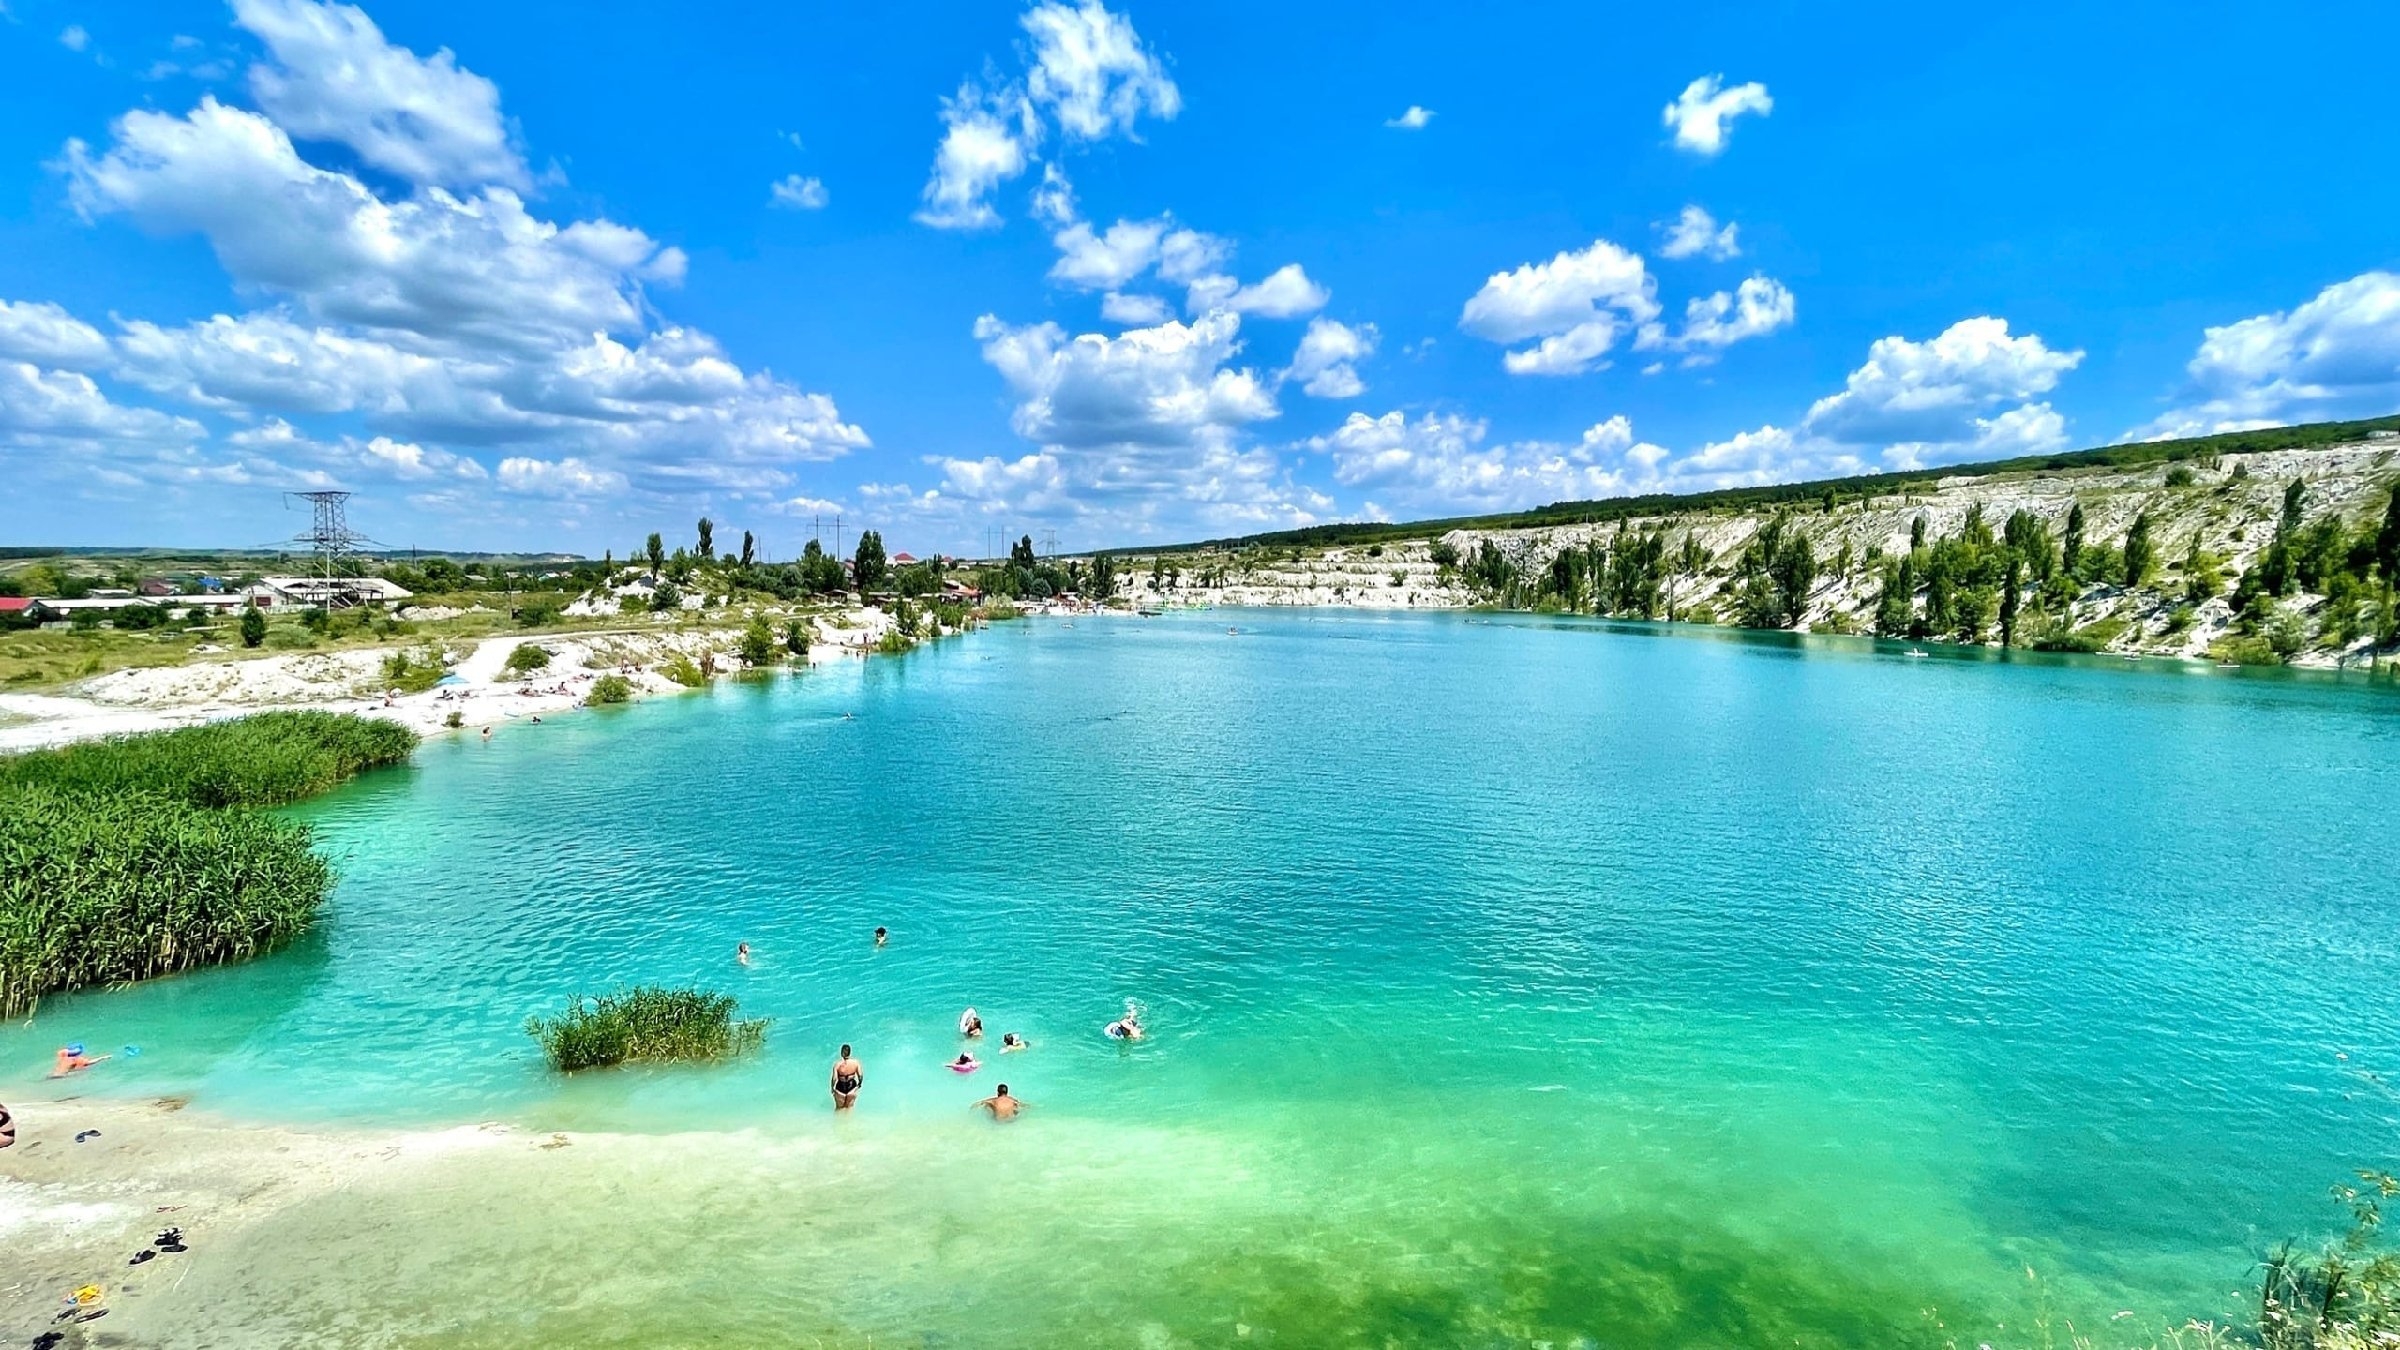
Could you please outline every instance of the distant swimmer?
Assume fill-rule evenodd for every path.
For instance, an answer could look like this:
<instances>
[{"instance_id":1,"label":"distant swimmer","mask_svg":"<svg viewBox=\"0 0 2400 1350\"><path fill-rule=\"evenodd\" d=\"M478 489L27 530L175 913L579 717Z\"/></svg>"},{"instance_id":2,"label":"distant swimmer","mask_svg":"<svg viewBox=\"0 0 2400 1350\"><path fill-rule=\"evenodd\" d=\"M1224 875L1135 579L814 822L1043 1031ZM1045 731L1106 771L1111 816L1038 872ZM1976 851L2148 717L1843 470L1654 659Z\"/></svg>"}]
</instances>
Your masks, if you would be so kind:
<instances>
[{"instance_id":1,"label":"distant swimmer","mask_svg":"<svg viewBox=\"0 0 2400 1350\"><path fill-rule=\"evenodd\" d=\"M486 741L489 741L492 735L492 730L491 726L487 725L481 729L481 738Z\"/></svg>"},{"instance_id":2,"label":"distant swimmer","mask_svg":"<svg viewBox=\"0 0 2400 1350\"><path fill-rule=\"evenodd\" d=\"M737 945L736 959L739 964L746 966L751 965L751 950L749 944L745 941Z\"/></svg>"},{"instance_id":3,"label":"distant swimmer","mask_svg":"<svg viewBox=\"0 0 2400 1350\"><path fill-rule=\"evenodd\" d=\"M839 1056L832 1067L830 1085L836 1110L846 1110L853 1106L864 1081L864 1065L853 1056L850 1044L842 1044Z\"/></svg>"},{"instance_id":4,"label":"distant swimmer","mask_svg":"<svg viewBox=\"0 0 2400 1350\"><path fill-rule=\"evenodd\" d=\"M874 932L875 945L879 948L885 946L888 940L888 932L884 926L877 926Z\"/></svg>"},{"instance_id":5,"label":"distant swimmer","mask_svg":"<svg viewBox=\"0 0 2400 1350\"><path fill-rule=\"evenodd\" d=\"M969 1074L978 1070L981 1066L971 1053L962 1052L947 1067L956 1074Z\"/></svg>"},{"instance_id":6,"label":"distant swimmer","mask_svg":"<svg viewBox=\"0 0 2400 1350\"><path fill-rule=\"evenodd\" d=\"M83 1043L73 1043L59 1049L56 1053L53 1070L49 1077L61 1078L88 1068L109 1058L111 1056L87 1057Z\"/></svg>"},{"instance_id":7,"label":"distant swimmer","mask_svg":"<svg viewBox=\"0 0 2400 1350\"><path fill-rule=\"evenodd\" d=\"M1029 1048L1029 1043L1020 1034L1013 1032L1004 1033L1002 1044L1003 1052L1009 1052L1023 1050Z\"/></svg>"},{"instance_id":8,"label":"distant swimmer","mask_svg":"<svg viewBox=\"0 0 2400 1350\"><path fill-rule=\"evenodd\" d=\"M1139 1021L1140 1011L1136 1002L1128 999L1124 1014L1120 1019L1110 1022L1104 1029L1104 1034L1110 1038L1131 1041L1143 1039L1146 1034Z\"/></svg>"},{"instance_id":9,"label":"distant swimmer","mask_svg":"<svg viewBox=\"0 0 2400 1350\"><path fill-rule=\"evenodd\" d=\"M983 1025L982 1020L974 1008L969 1007L961 1014L958 1024L959 1034L964 1037L976 1038L983 1034Z\"/></svg>"},{"instance_id":10,"label":"distant swimmer","mask_svg":"<svg viewBox=\"0 0 2400 1350\"><path fill-rule=\"evenodd\" d=\"M1023 1100L1012 1095L1007 1084L998 1084L994 1095L974 1103L973 1109L988 1110L995 1121L1012 1121L1026 1105Z\"/></svg>"}]
</instances>

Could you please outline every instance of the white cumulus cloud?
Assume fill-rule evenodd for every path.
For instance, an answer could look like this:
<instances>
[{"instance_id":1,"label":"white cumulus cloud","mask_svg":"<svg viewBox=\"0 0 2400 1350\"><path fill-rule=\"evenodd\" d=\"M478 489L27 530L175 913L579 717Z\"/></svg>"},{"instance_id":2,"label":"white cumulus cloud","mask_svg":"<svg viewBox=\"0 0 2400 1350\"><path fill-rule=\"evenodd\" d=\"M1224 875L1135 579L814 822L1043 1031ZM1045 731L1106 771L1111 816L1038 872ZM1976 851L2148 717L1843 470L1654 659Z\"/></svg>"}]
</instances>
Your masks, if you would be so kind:
<instances>
[{"instance_id":1,"label":"white cumulus cloud","mask_svg":"<svg viewBox=\"0 0 2400 1350\"><path fill-rule=\"evenodd\" d=\"M1436 114L1432 111L1421 106L1412 104L1402 113L1395 117L1386 120L1384 124L1387 128L1409 130L1421 130L1432 121Z\"/></svg>"},{"instance_id":2,"label":"white cumulus cloud","mask_svg":"<svg viewBox=\"0 0 2400 1350\"><path fill-rule=\"evenodd\" d=\"M1654 321L1659 313L1654 281L1640 256L1603 239L1581 250L1561 252L1548 262L1524 264L1511 271L1493 274L1463 308L1459 323L1463 331L1505 345L1540 339L1534 347L1506 353L1503 366L1514 374L1573 375L1595 368L1627 327Z\"/></svg>"},{"instance_id":3,"label":"white cumulus cloud","mask_svg":"<svg viewBox=\"0 0 2400 1350\"><path fill-rule=\"evenodd\" d=\"M1319 316L1311 321L1298 346L1291 365L1283 373L1284 378L1300 381L1304 392L1313 397L1333 399L1355 398L1367 389L1355 367L1374 353L1379 341L1379 331L1373 323L1350 325Z\"/></svg>"},{"instance_id":4,"label":"white cumulus cloud","mask_svg":"<svg viewBox=\"0 0 2400 1350\"><path fill-rule=\"evenodd\" d=\"M345 143L369 164L418 184L528 186L529 177L501 116L499 93L494 83L461 67L447 48L427 58L388 42L376 24L357 7L300 0L235 0L235 19L264 42L273 60L252 67L250 89L261 110L296 139Z\"/></svg>"},{"instance_id":5,"label":"white cumulus cloud","mask_svg":"<svg viewBox=\"0 0 2400 1350\"><path fill-rule=\"evenodd\" d=\"M791 209L812 211L823 208L829 201L828 190L819 178L795 174L788 175L771 185L770 204Z\"/></svg>"},{"instance_id":6,"label":"white cumulus cloud","mask_svg":"<svg viewBox=\"0 0 2400 1350\"><path fill-rule=\"evenodd\" d=\"M1660 225L1663 240L1659 251L1665 258L1678 259L1702 256L1715 260L1726 260L1739 255L1738 226L1730 222L1720 225L1707 210L1697 205L1686 205L1676 221Z\"/></svg>"},{"instance_id":7,"label":"white cumulus cloud","mask_svg":"<svg viewBox=\"0 0 2400 1350\"><path fill-rule=\"evenodd\" d=\"M2297 307L2205 329L2199 349L2186 367L2190 385L2184 403L2137 433L2153 436L2191 435L2268 425L2374 416L2400 409L2400 274L2371 271L2327 287Z\"/></svg>"},{"instance_id":8,"label":"white cumulus cloud","mask_svg":"<svg viewBox=\"0 0 2400 1350\"><path fill-rule=\"evenodd\" d=\"M1750 82L1725 89L1722 75L1712 74L1695 79L1662 111L1662 124L1673 132L1674 143L1680 148L1707 157L1721 153L1727 144L1733 120L1745 114L1768 115L1774 106L1765 84Z\"/></svg>"},{"instance_id":9,"label":"white cumulus cloud","mask_svg":"<svg viewBox=\"0 0 2400 1350\"><path fill-rule=\"evenodd\" d=\"M1130 135L1143 112L1171 121L1181 109L1181 95L1157 56L1142 41L1127 17L1107 10L1096 0L1084 0L1081 4L1043 3L1028 11L1020 21L1034 43L1034 60L1025 82L1034 103L1048 111L1068 136L1095 141L1113 135Z\"/></svg>"},{"instance_id":10,"label":"white cumulus cloud","mask_svg":"<svg viewBox=\"0 0 2400 1350\"><path fill-rule=\"evenodd\" d=\"M1721 349L1739 341L1764 336L1793 323L1796 310L1793 294L1779 282L1759 274L1743 281L1735 293L1718 292L1688 301L1685 326L1676 344L1684 348Z\"/></svg>"}]
</instances>

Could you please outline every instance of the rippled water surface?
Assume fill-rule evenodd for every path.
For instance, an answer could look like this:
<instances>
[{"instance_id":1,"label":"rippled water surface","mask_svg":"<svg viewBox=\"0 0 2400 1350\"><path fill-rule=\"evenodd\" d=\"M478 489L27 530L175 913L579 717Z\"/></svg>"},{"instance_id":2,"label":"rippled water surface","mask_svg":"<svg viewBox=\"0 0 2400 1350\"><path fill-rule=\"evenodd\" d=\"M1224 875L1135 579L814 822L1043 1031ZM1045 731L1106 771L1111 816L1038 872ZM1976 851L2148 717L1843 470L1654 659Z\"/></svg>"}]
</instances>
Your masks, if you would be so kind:
<instances>
[{"instance_id":1,"label":"rippled water surface","mask_svg":"<svg viewBox=\"0 0 2400 1350\"><path fill-rule=\"evenodd\" d=\"M45 1005L37 1025L0 1032L0 1063L22 1078L60 1036L142 1047L105 1089L183 1092L235 1116L408 1125L505 1118L530 1127L658 1134L657 1160L595 1183L495 1174L525 1240L483 1239L578 1286L500 1331L472 1314L428 1341L660 1344L781 1334L844 1343L1131 1343L1747 1345L2038 1343L2031 1315L2143 1324L2224 1310L2263 1245L2332 1225L2325 1185L2394 1154L2400 1023L2388 852L2400 785L2395 694L2384 685L2109 662L2017 659L1525 619L1222 612L1161 619L1018 623L921 651L445 742L303 810L343 867L339 895L305 944L249 966ZM550 1076L521 1025L576 991L651 979L717 985L774 1022L765 1054L735 1068ZM966 1005L1035 1045L964 1079L944 1071ZM479 1306L472 1275L431 1270L358 1288L360 1304ZM823 1080L838 1042L855 1042L871 1078L855 1118L831 1120ZM465 1198L379 1196L382 1222L455 1230ZM968 1120L965 1105L1004 1077L1036 1110L1005 1131ZM1148 1007L1153 1037L1128 1048L1098 1034L1128 997ZM697 1303L655 1236L707 1274Z\"/></svg>"}]
</instances>

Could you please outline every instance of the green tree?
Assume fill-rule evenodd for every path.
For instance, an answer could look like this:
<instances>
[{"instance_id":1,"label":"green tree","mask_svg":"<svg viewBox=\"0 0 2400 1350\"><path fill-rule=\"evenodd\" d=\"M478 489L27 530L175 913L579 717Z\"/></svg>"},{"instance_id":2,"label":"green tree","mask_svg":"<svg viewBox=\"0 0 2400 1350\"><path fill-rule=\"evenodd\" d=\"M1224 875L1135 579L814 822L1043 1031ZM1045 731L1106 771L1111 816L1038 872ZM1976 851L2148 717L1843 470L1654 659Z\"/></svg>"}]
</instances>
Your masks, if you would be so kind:
<instances>
[{"instance_id":1,"label":"green tree","mask_svg":"<svg viewBox=\"0 0 2400 1350\"><path fill-rule=\"evenodd\" d=\"M881 589L888 569L888 562L879 531L870 530L861 532L855 551L853 562L853 579L858 589L863 592Z\"/></svg>"},{"instance_id":2,"label":"green tree","mask_svg":"<svg viewBox=\"0 0 2400 1350\"><path fill-rule=\"evenodd\" d=\"M654 587L650 603L651 612L669 612L681 608L682 594L672 581L662 581Z\"/></svg>"},{"instance_id":3,"label":"green tree","mask_svg":"<svg viewBox=\"0 0 2400 1350\"><path fill-rule=\"evenodd\" d=\"M650 575L654 578L658 577L665 563L665 554L661 534L654 532L648 536L645 545L645 551L648 562Z\"/></svg>"},{"instance_id":4,"label":"green tree","mask_svg":"<svg viewBox=\"0 0 2400 1350\"><path fill-rule=\"evenodd\" d=\"M1103 600L1112 597L1115 593L1117 582L1117 571L1114 556L1102 553L1092 558L1089 575L1088 594Z\"/></svg>"},{"instance_id":5,"label":"green tree","mask_svg":"<svg viewBox=\"0 0 2400 1350\"><path fill-rule=\"evenodd\" d=\"M2012 552L2006 564L1999 603L1999 618L2002 646L2014 647L2020 605L2020 593L2023 583L2023 564L2021 558Z\"/></svg>"},{"instance_id":6,"label":"green tree","mask_svg":"<svg viewBox=\"0 0 2400 1350\"><path fill-rule=\"evenodd\" d=\"M265 615L254 602L244 606L239 621L239 633L244 646L248 648L256 648L262 644L267 634L267 621Z\"/></svg>"},{"instance_id":7,"label":"green tree","mask_svg":"<svg viewBox=\"0 0 2400 1350\"><path fill-rule=\"evenodd\" d=\"M739 642L739 652L746 665L755 668L764 667L774 659L776 648L776 637L765 614L753 614Z\"/></svg>"},{"instance_id":8,"label":"green tree","mask_svg":"<svg viewBox=\"0 0 2400 1350\"><path fill-rule=\"evenodd\" d=\"M1912 519L1910 533L1910 546L1912 551L1925 546L1927 530L1927 519L1921 514Z\"/></svg>"},{"instance_id":9,"label":"green tree","mask_svg":"<svg viewBox=\"0 0 2400 1350\"><path fill-rule=\"evenodd\" d=\"M1038 558L1030 535L1025 535L1011 547L1009 562L1014 566L1028 569L1032 569L1038 566Z\"/></svg>"},{"instance_id":10,"label":"green tree","mask_svg":"<svg viewBox=\"0 0 2400 1350\"><path fill-rule=\"evenodd\" d=\"M787 622L783 635L783 643L787 651L795 656L806 657L810 646L810 626L806 620L799 618L793 618Z\"/></svg>"},{"instance_id":11,"label":"green tree","mask_svg":"<svg viewBox=\"0 0 2400 1350\"><path fill-rule=\"evenodd\" d=\"M2085 517L2080 502L2072 504L2064 528L2062 552L2062 565L2069 576L2078 575L2078 568L2085 542Z\"/></svg>"},{"instance_id":12,"label":"green tree","mask_svg":"<svg viewBox=\"0 0 2400 1350\"><path fill-rule=\"evenodd\" d=\"M2376 535L2374 548L2375 564L2388 589L2400 582L2400 488L2396 488L2389 503L2382 523Z\"/></svg>"},{"instance_id":13,"label":"green tree","mask_svg":"<svg viewBox=\"0 0 2400 1350\"><path fill-rule=\"evenodd\" d=\"M2149 514L2144 512L2137 515L2126 537L2124 548L2124 584L2128 589L2140 586L2148 575L2155 561Z\"/></svg>"},{"instance_id":14,"label":"green tree","mask_svg":"<svg viewBox=\"0 0 2400 1350\"><path fill-rule=\"evenodd\" d=\"M1913 554L1888 560L1883 564L1882 583L1876 614L1876 631L1881 636L1896 637L1907 634L1914 623L1914 586Z\"/></svg>"},{"instance_id":15,"label":"green tree","mask_svg":"<svg viewBox=\"0 0 2400 1350\"><path fill-rule=\"evenodd\" d=\"M746 571L755 565L755 555L754 536L746 529L743 533L739 562L740 567Z\"/></svg>"},{"instance_id":16,"label":"green tree","mask_svg":"<svg viewBox=\"0 0 2400 1350\"><path fill-rule=\"evenodd\" d=\"M704 560L713 560L715 555L713 539L713 523L708 517L704 516L697 521L697 555Z\"/></svg>"}]
</instances>

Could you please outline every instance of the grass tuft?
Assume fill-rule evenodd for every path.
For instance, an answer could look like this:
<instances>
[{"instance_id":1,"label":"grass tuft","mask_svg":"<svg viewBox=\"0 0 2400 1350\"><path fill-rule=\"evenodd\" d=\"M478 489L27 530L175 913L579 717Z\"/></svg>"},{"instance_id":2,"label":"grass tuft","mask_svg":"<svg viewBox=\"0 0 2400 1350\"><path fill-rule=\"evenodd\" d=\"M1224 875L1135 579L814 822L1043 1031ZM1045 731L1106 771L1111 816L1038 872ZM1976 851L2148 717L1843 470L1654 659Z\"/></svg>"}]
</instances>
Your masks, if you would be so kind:
<instances>
[{"instance_id":1,"label":"grass tuft","mask_svg":"<svg viewBox=\"0 0 2400 1350\"><path fill-rule=\"evenodd\" d=\"M764 1019L735 1020L735 997L697 989L640 986L610 994L579 996L555 1017L529 1017L525 1028L542 1046L554 1068L563 1072L635 1062L705 1061L727 1058L755 1050L762 1044L767 1023Z\"/></svg>"}]
</instances>

